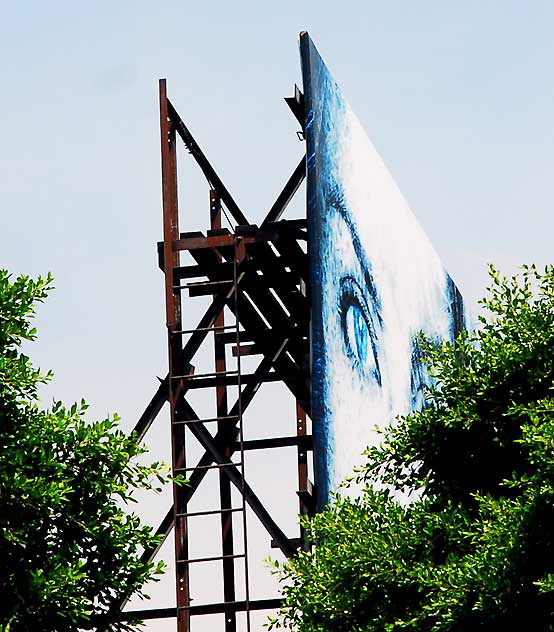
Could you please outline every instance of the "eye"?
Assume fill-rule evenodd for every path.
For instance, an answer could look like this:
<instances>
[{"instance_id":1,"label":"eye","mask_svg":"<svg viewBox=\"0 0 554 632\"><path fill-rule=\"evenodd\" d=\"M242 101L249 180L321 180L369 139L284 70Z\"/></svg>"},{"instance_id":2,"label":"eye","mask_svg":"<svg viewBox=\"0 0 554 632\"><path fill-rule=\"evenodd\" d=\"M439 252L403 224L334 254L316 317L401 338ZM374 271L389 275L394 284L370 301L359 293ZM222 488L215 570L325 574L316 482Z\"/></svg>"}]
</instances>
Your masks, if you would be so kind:
<instances>
[{"instance_id":1,"label":"eye","mask_svg":"<svg viewBox=\"0 0 554 632\"><path fill-rule=\"evenodd\" d=\"M372 324L372 318L365 295L360 286L352 277L348 276L340 280L340 311L341 327L346 354L350 359L355 368L365 377L371 377L381 386L381 378L377 359L375 333Z\"/></svg>"},{"instance_id":2,"label":"eye","mask_svg":"<svg viewBox=\"0 0 554 632\"><path fill-rule=\"evenodd\" d=\"M360 362L365 363L371 351L370 346L370 341L369 326L360 306L353 303L348 306L345 317L346 339L349 348L353 350L357 358Z\"/></svg>"}]
</instances>

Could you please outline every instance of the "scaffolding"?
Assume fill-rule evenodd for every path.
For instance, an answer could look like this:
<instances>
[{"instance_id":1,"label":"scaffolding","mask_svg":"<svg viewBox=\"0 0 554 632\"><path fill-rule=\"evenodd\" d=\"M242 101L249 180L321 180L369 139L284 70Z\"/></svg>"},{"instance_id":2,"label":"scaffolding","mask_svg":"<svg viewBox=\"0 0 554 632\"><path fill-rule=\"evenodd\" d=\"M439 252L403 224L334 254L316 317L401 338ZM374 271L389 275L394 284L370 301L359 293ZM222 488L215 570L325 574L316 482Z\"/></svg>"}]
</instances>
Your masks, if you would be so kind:
<instances>
[{"instance_id":1,"label":"scaffolding","mask_svg":"<svg viewBox=\"0 0 554 632\"><path fill-rule=\"evenodd\" d=\"M310 308L308 261L308 238L305 218L290 220L281 219L284 211L306 176L306 160L303 156L260 226L250 224L192 136L166 94L166 80L159 81L164 239L158 245L159 264L164 274L169 371L134 429L138 440L142 440L167 400L170 412L173 475L186 475L189 485L173 484L173 505L158 526L157 535L166 536L174 529L176 607L127 612L124 617L146 619L177 617L177 632L189 632L193 616L218 613L224 614L224 632L236 632L238 611L246 614L246 629L250 631L250 611L279 608L280 598L254 599L250 598L247 508L255 514L271 538L272 545L289 557L310 547L301 528L297 537L288 538L279 525L279 516L272 515L248 482L244 455L249 451L296 446L298 512L310 516L315 506L313 489L308 477L308 454L313 448L307 425L310 412L309 338ZM243 433L243 415L263 383L282 382L295 400L296 434L246 440ZM177 144L180 138L206 177L209 187L210 215L207 233L180 232L177 187ZM191 604L190 566L207 562L220 562L224 599L202 604ZM190 525L198 516L219 515L221 537L218 555L190 558ZM209 470L218 471L219 504L204 511L189 511L189 503ZM209 297L209 306L195 328L183 330L182 317L184 301L197 297ZM216 414L207 418L197 414L190 401L190 394L201 388L213 392ZM212 339L214 371L195 373L195 357L202 343ZM296 86L294 96L285 99L300 124L304 123L303 97ZM187 462L187 437L193 436L201 445L205 454L192 465ZM242 564L242 599L237 599L237 565ZM222 214L226 210L235 225L231 231L222 227ZM242 359L247 356L256 361L255 370L244 370ZM143 560L152 561L160 548L144 551ZM181 253L188 253L194 264L181 266ZM236 488L241 502L233 504L232 488Z\"/></svg>"}]
</instances>

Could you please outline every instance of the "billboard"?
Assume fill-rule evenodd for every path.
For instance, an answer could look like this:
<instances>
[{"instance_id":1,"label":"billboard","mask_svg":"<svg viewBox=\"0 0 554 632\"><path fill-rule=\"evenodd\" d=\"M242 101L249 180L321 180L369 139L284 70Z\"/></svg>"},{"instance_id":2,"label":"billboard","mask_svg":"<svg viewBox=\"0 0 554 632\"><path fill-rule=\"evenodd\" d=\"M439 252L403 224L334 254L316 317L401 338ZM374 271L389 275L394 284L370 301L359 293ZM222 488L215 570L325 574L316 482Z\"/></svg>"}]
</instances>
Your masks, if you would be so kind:
<instances>
[{"instance_id":1,"label":"billboard","mask_svg":"<svg viewBox=\"0 0 554 632\"><path fill-rule=\"evenodd\" d=\"M418 338L420 331L435 341L452 340L464 326L464 310L461 296L388 171L332 77L307 33L301 33L300 43L306 118L305 135L307 146L307 201L312 297L312 410L316 483L320 509L329 499L329 495L363 460L362 451L379 439L374 427L392 422L397 415L406 414L421 407L424 401L424 387L430 380L422 359Z\"/></svg>"}]
</instances>

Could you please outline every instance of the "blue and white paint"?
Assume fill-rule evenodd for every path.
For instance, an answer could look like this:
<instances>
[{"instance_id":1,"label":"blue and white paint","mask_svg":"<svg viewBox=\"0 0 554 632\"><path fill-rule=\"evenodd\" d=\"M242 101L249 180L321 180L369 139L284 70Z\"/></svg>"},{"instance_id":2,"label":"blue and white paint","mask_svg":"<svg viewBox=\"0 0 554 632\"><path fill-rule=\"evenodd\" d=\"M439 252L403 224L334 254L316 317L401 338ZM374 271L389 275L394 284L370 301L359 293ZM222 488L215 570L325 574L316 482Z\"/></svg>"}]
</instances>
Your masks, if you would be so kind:
<instances>
[{"instance_id":1,"label":"blue and white paint","mask_svg":"<svg viewBox=\"0 0 554 632\"><path fill-rule=\"evenodd\" d=\"M374 428L392 422L396 417L422 407L424 385L430 381L417 342L420 331L437 340L452 339L464 326L462 298L381 159L341 93L307 34L301 34L301 51L305 99L308 178L308 225L309 229L312 295L312 414L314 425L316 480L320 508L329 500L329 495L363 460L361 452L379 438Z\"/></svg>"}]
</instances>

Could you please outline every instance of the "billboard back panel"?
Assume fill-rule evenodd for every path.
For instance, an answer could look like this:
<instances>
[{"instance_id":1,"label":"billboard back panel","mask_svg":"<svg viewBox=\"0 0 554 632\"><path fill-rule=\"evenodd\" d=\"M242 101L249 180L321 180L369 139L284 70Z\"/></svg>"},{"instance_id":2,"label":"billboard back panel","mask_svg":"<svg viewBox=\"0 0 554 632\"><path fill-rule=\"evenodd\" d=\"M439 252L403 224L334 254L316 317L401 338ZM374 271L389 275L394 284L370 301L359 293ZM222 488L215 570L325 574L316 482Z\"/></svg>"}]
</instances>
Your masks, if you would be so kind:
<instances>
[{"instance_id":1,"label":"billboard back panel","mask_svg":"<svg viewBox=\"0 0 554 632\"><path fill-rule=\"evenodd\" d=\"M392 422L397 415L406 414L421 407L424 401L424 387L430 380L419 346L419 333L437 342L453 339L464 326L463 302L461 296L388 171L332 77L307 33L302 33L300 42L306 118L305 131L307 146L307 202L312 294L312 415L314 426L315 474L320 508L329 500L330 494L362 461L362 450L378 441L375 427Z\"/></svg>"}]
</instances>

